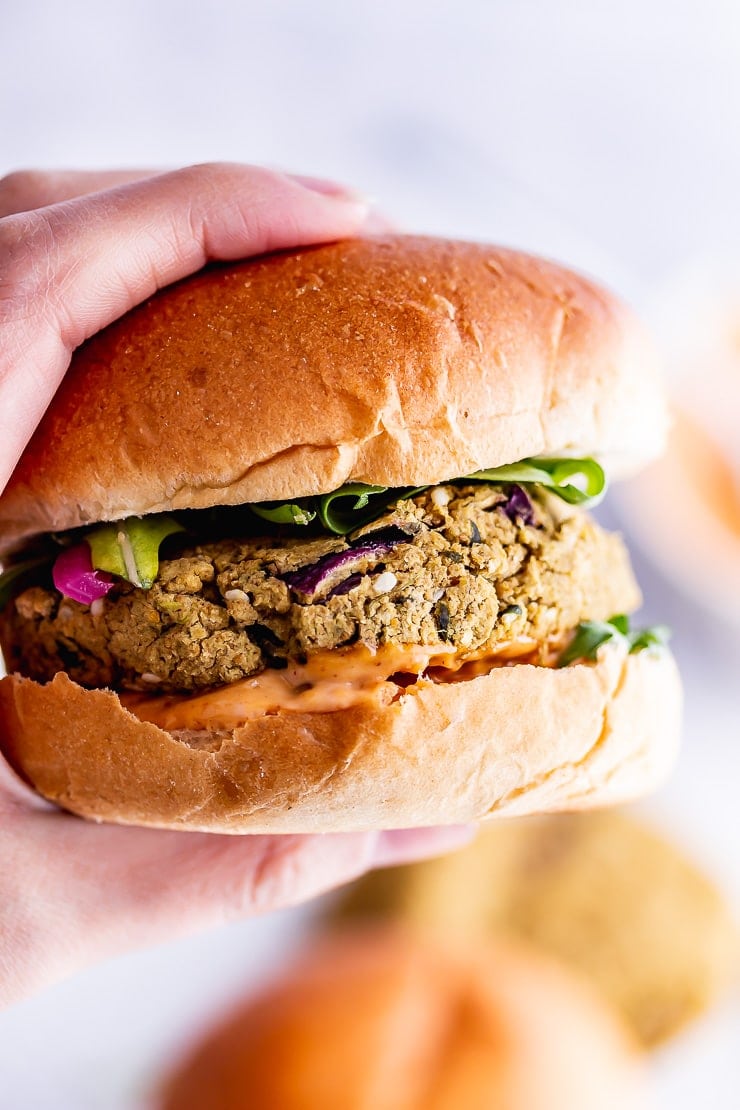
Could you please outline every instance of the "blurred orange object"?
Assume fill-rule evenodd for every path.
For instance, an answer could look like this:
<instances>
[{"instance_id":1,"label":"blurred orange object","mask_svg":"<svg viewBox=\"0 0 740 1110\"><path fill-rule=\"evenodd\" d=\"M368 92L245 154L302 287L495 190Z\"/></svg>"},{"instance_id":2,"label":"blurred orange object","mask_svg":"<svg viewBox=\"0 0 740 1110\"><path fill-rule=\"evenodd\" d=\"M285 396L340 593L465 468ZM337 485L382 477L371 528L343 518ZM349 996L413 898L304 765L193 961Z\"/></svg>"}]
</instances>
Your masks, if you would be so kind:
<instances>
[{"instance_id":1,"label":"blurred orange object","mask_svg":"<svg viewBox=\"0 0 740 1110\"><path fill-rule=\"evenodd\" d=\"M740 474L736 473L731 458L716 437L698 420L684 411L674 409L674 421L666 454L619 493L630 530L653 561L682 591L724 621L740 624ZM737 417L740 428L740 400Z\"/></svg>"},{"instance_id":2,"label":"blurred orange object","mask_svg":"<svg viewBox=\"0 0 740 1110\"><path fill-rule=\"evenodd\" d=\"M740 622L740 271L710 262L689 269L662 297L655 325L662 334L672 386L674 423L666 454L637 478L615 491L630 530L658 568L701 607L735 626Z\"/></svg>"},{"instance_id":3,"label":"blurred orange object","mask_svg":"<svg viewBox=\"0 0 740 1110\"><path fill-rule=\"evenodd\" d=\"M452 946L387 927L336 934L314 943L285 977L239 1010L201 1044L170 1081L161 1104L164 1110L467 1110L622 1110L645 1105L636 1053L618 1020L583 986L537 954L504 945Z\"/></svg>"}]
</instances>

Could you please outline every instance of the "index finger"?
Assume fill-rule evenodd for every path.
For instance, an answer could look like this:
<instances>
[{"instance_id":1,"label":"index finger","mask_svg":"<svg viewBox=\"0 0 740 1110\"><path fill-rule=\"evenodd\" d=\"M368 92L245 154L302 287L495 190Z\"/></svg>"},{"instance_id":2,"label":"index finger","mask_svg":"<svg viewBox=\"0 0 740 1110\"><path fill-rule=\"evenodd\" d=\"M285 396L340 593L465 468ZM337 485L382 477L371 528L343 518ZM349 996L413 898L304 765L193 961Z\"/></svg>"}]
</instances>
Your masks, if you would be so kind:
<instances>
[{"instance_id":1,"label":"index finger","mask_svg":"<svg viewBox=\"0 0 740 1110\"><path fill-rule=\"evenodd\" d=\"M215 164L179 170L0 220L0 328L5 339L0 354L0 406L4 428L0 452L0 491L4 487L22 451L63 376L74 347L162 287L202 267L207 261L241 258L273 250L352 236L361 230L369 209L368 203L347 192L328 193L284 174L248 166Z\"/></svg>"},{"instance_id":2,"label":"index finger","mask_svg":"<svg viewBox=\"0 0 740 1110\"><path fill-rule=\"evenodd\" d=\"M95 170L91 171L57 170L53 171L33 170L14 171L0 179L0 218L44 207L91 193L155 176L163 171L150 169L125 169L119 170Z\"/></svg>"}]
</instances>

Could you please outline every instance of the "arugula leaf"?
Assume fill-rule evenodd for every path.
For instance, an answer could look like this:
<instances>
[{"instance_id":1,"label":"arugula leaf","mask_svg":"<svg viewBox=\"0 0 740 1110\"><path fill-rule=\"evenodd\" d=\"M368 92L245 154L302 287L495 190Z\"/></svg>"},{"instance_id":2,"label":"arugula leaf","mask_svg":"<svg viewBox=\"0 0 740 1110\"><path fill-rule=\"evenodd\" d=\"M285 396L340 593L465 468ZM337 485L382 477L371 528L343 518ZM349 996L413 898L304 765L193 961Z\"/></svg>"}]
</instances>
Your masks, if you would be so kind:
<instances>
[{"instance_id":1,"label":"arugula leaf","mask_svg":"<svg viewBox=\"0 0 740 1110\"><path fill-rule=\"evenodd\" d=\"M50 565L52 560L48 555L20 562L9 567L0 575L0 610L4 608L16 593L37 575L38 570L42 567Z\"/></svg>"},{"instance_id":2,"label":"arugula leaf","mask_svg":"<svg viewBox=\"0 0 740 1110\"><path fill-rule=\"evenodd\" d=\"M642 650L661 649L666 646L670 638L671 633L669 628L664 625L658 625L652 627L634 631L629 635L630 649L630 653L635 653Z\"/></svg>"},{"instance_id":3,"label":"arugula leaf","mask_svg":"<svg viewBox=\"0 0 740 1110\"><path fill-rule=\"evenodd\" d=\"M319 498L305 499L300 503L281 502L269 503L268 507L252 504L249 508L257 515L272 522L299 525L308 524L317 516L325 529L336 534L346 534L380 516L391 501L407 499L425 491L431 486L392 488L361 483L349 483ZM456 480L506 484L541 485L570 504L589 505L600 499L606 488L606 477L600 465L594 459L542 459L536 458L496 468L479 471Z\"/></svg>"},{"instance_id":4,"label":"arugula leaf","mask_svg":"<svg viewBox=\"0 0 740 1110\"><path fill-rule=\"evenodd\" d=\"M523 460L519 463L479 471L465 477L469 479L496 483L514 482L520 484L536 484L544 486L568 503L583 505L595 503L605 492L607 481L602 467L593 458L572 459L546 459L536 458Z\"/></svg>"},{"instance_id":5,"label":"arugula leaf","mask_svg":"<svg viewBox=\"0 0 740 1110\"><path fill-rule=\"evenodd\" d=\"M604 644L614 640L620 641L625 639L624 633L610 622L592 621L583 621L577 626L573 639L570 644L562 653L557 662L557 667L564 667L576 661L595 661L599 650Z\"/></svg>"},{"instance_id":6,"label":"arugula leaf","mask_svg":"<svg viewBox=\"0 0 740 1110\"><path fill-rule=\"evenodd\" d=\"M165 514L157 514L141 518L132 517L112 525L105 525L95 529L84 537L91 550L92 565L95 569L118 575L138 587L148 589L154 584L159 568L159 548L164 539L173 534L186 530L172 517Z\"/></svg>"},{"instance_id":7,"label":"arugula leaf","mask_svg":"<svg viewBox=\"0 0 740 1110\"><path fill-rule=\"evenodd\" d=\"M327 530L337 534L345 534L380 515L387 504L387 498L381 505L375 504L367 515L361 512L369 506L370 497L388 492L388 487L361 483L349 483L318 499L318 513L320 521ZM346 509L334 503L352 497L353 503Z\"/></svg>"},{"instance_id":8,"label":"arugula leaf","mask_svg":"<svg viewBox=\"0 0 740 1110\"><path fill-rule=\"evenodd\" d=\"M628 615L624 614L620 614L611 618L607 623L624 636L630 636L630 619Z\"/></svg>"},{"instance_id":9,"label":"arugula leaf","mask_svg":"<svg viewBox=\"0 0 740 1110\"><path fill-rule=\"evenodd\" d=\"M611 642L622 643L631 654L644 650L661 649L665 647L670 636L670 631L665 625L631 631L629 617L625 615L617 615L606 622L596 621L584 621L579 623L571 643L561 654L557 662L558 669L577 661L596 661L599 649L605 644Z\"/></svg>"},{"instance_id":10,"label":"arugula leaf","mask_svg":"<svg viewBox=\"0 0 740 1110\"><path fill-rule=\"evenodd\" d=\"M310 525L317 517L324 530L339 535L344 535L380 517L391 502L409 498L425 491L429 486L393 488L362 483L349 483L325 495L289 501L254 503L241 507L267 522L300 527ZM121 522L92 528L84 537L90 548L93 568L119 576L141 588L150 589L159 571L159 545L168 535L185 530L171 515L158 514L141 518L132 516ZM489 482L499 484L540 485L569 503L585 505L599 498L606 488L605 474L594 459L529 458L517 463L476 472L452 481ZM0 576L0 603L5 604L26 565L19 563ZM38 567L47 559L32 560L28 566ZM644 646L653 646L658 640L649 640Z\"/></svg>"},{"instance_id":11,"label":"arugula leaf","mask_svg":"<svg viewBox=\"0 0 740 1110\"><path fill-rule=\"evenodd\" d=\"M274 523L285 524L306 525L315 519L317 513L296 503L278 502L273 506L266 503L258 504L251 504L249 507L254 514L261 518Z\"/></svg>"}]
</instances>

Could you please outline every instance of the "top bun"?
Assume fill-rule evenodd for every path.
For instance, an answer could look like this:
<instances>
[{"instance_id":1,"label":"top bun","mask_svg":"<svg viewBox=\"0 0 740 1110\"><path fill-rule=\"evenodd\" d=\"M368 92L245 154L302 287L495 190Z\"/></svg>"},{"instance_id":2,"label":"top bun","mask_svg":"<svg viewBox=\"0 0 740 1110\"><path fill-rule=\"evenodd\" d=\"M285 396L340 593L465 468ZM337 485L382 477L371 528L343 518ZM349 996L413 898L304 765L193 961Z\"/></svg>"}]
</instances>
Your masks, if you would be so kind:
<instances>
[{"instance_id":1,"label":"top bun","mask_svg":"<svg viewBox=\"0 0 740 1110\"><path fill-rule=\"evenodd\" d=\"M0 501L1 551L32 535L135 514L312 495L355 481L392 486L431 484L535 455L597 455L615 472L632 468L661 449L666 416L655 380L653 354L631 313L611 295L579 275L527 254L480 245L421 237L393 236L326 245L210 268L160 292L81 346Z\"/></svg>"}]
</instances>

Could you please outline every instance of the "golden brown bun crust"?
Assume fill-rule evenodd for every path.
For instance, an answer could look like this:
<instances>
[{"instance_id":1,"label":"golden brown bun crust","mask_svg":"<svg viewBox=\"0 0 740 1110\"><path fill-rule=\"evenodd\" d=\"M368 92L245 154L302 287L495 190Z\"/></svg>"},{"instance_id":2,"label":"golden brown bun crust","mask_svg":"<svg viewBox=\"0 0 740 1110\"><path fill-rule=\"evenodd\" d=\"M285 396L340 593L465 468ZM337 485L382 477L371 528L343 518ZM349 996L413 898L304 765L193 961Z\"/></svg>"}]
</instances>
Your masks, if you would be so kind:
<instances>
[{"instance_id":1,"label":"golden brown bun crust","mask_svg":"<svg viewBox=\"0 0 740 1110\"><path fill-rule=\"evenodd\" d=\"M563 971L531 953L501 944L462 948L412 938L389 929L344 935L315 943L300 955L300 964L211 1033L170 1081L160 1104L163 1110L239 1110L274 1107L286 1110L488 1110L631 1110L643 1105L634 1050L613 1015Z\"/></svg>"},{"instance_id":2,"label":"golden brown bun crust","mask_svg":"<svg viewBox=\"0 0 740 1110\"><path fill-rule=\"evenodd\" d=\"M211 269L164 290L77 350L64 381L0 501L0 551L35 533L174 508L205 507L328 492L349 479L393 486L429 484L537 454L594 454L630 466L659 451L666 420L654 377L653 354L633 317L609 292L556 265L521 253L461 242L398 236L381 239L352 241Z\"/></svg>"},{"instance_id":3,"label":"golden brown bun crust","mask_svg":"<svg viewBox=\"0 0 740 1110\"><path fill-rule=\"evenodd\" d=\"M675 664L668 653L625 655L619 648L603 650L598 663L555 670L523 664L495 669L487 675L449 685L417 684L389 706L369 705L328 713L283 713L254 720L226 735L215 752L197 748L128 713L111 691L86 691L61 673L46 687L15 675L0 680L0 726L3 754L45 797L84 817L124 823L230 832L319 832L419 826L476 820L500 813L509 815L602 805L642 794L662 779L673 761L678 741L681 695Z\"/></svg>"}]
</instances>

